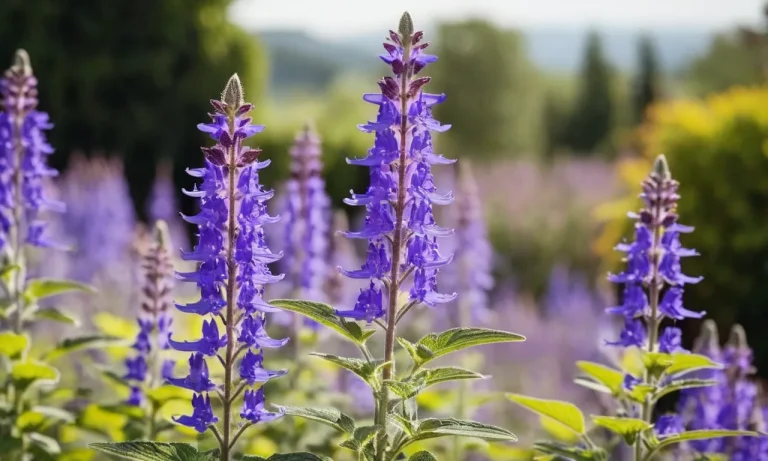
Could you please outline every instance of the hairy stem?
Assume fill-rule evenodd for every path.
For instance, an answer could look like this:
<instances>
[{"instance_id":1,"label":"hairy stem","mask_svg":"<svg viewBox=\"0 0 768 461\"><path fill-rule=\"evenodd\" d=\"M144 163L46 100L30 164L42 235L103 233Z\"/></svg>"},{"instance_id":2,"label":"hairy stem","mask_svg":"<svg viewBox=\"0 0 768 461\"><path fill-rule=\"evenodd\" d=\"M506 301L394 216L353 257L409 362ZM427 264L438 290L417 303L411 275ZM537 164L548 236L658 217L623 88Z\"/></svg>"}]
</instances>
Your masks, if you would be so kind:
<instances>
[{"instance_id":1,"label":"hairy stem","mask_svg":"<svg viewBox=\"0 0 768 461\"><path fill-rule=\"evenodd\" d=\"M658 337L659 321L657 317L658 311L660 288L658 281L659 272L660 254L659 250L661 235L661 227L659 224L654 224L653 240L650 252L651 262L651 281L649 289L650 318L648 323L649 335L649 339L647 349L648 352L655 352ZM649 423L651 422L653 408L649 397L646 398L642 408L642 420ZM643 448L642 437L638 437L635 446L635 461L641 461L643 454ZM643 382L649 384L654 384L654 378L645 370ZM661 214L658 206L654 208L654 222L658 223Z\"/></svg>"},{"instance_id":2,"label":"hairy stem","mask_svg":"<svg viewBox=\"0 0 768 461\"><path fill-rule=\"evenodd\" d=\"M226 288L226 327L227 343L224 363L225 373L223 389L224 393L223 412L223 433L220 441L221 449L221 461L230 461L231 432L233 371L235 356L235 342L234 327L237 266L234 260L234 252L236 233L236 156L238 141L228 148L228 176L229 206L227 236L227 250L226 259L228 270L228 276ZM234 133L235 129L234 124L235 118L233 114L228 119L230 133ZM238 108L233 108L233 113Z\"/></svg>"},{"instance_id":3,"label":"hairy stem","mask_svg":"<svg viewBox=\"0 0 768 461\"><path fill-rule=\"evenodd\" d=\"M397 313L397 304L400 285L399 272L403 239L403 224L406 198L406 194L407 138L407 128L408 100L407 96L410 53L410 37L403 37L404 53L403 60L405 68L401 77L400 86L400 112L401 116L400 129L397 197L395 207L396 218L394 225L392 244L392 264L388 299L387 326L385 341L385 364L382 371L383 380L391 379L395 372L394 355L394 348L396 335ZM376 423L382 427L386 428L386 419L389 400L389 393L386 387L382 386L379 399ZM385 456L387 441L386 429L381 431L376 448L376 461L383 461Z\"/></svg>"}]
</instances>

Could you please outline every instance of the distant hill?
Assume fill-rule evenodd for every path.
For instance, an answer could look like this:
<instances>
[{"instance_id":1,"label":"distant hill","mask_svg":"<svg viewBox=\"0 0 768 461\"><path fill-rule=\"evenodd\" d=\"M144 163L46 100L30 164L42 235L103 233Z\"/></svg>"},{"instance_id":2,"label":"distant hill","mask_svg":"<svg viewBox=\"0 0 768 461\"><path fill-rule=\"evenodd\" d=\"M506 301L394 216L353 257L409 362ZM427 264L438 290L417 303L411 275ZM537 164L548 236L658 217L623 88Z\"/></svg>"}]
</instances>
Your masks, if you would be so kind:
<instances>
[{"instance_id":1,"label":"distant hill","mask_svg":"<svg viewBox=\"0 0 768 461\"><path fill-rule=\"evenodd\" d=\"M325 88L337 74L347 72L366 72L371 70L376 56L381 52L382 34L369 34L337 40L320 39L300 31L275 30L257 32L271 55L272 89L279 91L296 87L311 89ZM553 28L532 28L523 31L530 57L537 66L545 71L568 73L577 71L582 57L582 50L587 32L583 29ZM661 29L647 31L655 40L662 65L666 71L676 71L685 67L695 56L704 53L714 32L706 29ZM641 32L625 29L601 29L605 50L611 62L621 71L631 71L635 65L637 41Z\"/></svg>"}]
</instances>

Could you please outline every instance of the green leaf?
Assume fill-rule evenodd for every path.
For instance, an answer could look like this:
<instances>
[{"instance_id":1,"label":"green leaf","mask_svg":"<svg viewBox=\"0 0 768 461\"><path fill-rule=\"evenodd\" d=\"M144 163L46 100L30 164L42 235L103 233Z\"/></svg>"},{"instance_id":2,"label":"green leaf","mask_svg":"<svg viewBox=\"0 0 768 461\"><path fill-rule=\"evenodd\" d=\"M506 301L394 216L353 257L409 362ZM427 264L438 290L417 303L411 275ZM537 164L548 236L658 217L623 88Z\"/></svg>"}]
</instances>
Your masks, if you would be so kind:
<instances>
[{"instance_id":1,"label":"green leaf","mask_svg":"<svg viewBox=\"0 0 768 461\"><path fill-rule=\"evenodd\" d=\"M598 363L583 361L579 361L575 363L579 369L600 384L604 385L613 395L617 395L621 392L624 375L622 372Z\"/></svg>"},{"instance_id":2,"label":"green leaf","mask_svg":"<svg viewBox=\"0 0 768 461\"><path fill-rule=\"evenodd\" d=\"M437 461L437 458L432 454L426 451L421 451L411 455L408 459L408 461Z\"/></svg>"},{"instance_id":3,"label":"green leaf","mask_svg":"<svg viewBox=\"0 0 768 461\"><path fill-rule=\"evenodd\" d=\"M22 334L18 334L8 331L0 333L0 355L4 355L13 360L20 358L23 353L27 348L29 344L28 337Z\"/></svg>"},{"instance_id":4,"label":"green leaf","mask_svg":"<svg viewBox=\"0 0 768 461\"><path fill-rule=\"evenodd\" d=\"M285 411L285 415L297 417L311 420L325 424L345 433L352 433L355 428L355 423L353 419L347 415L335 409L311 408L289 407L282 407Z\"/></svg>"},{"instance_id":5,"label":"green leaf","mask_svg":"<svg viewBox=\"0 0 768 461\"><path fill-rule=\"evenodd\" d=\"M299 453L275 454L268 458L264 458L253 455L243 455L235 458L236 460L243 461L332 461L331 459L324 456L320 456L304 452Z\"/></svg>"},{"instance_id":6,"label":"green leaf","mask_svg":"<svg viewBox=\"0 0 768 461\"><path fill-rule=\"evenodd\" d=\"M574 405L570 403L554 400L541 399L514 394L506 394L507 398L520 405L538 414L551 418L572 430L578 434L584 434L585 430L584 417L581 411Z\"/></svg>"},{"instance_id":7,"label":"green leaf","mask_svg":"<svg viewBox=\"0 0 768 461\"><path fill-rule=\"evenodd\" d=\"M50 426L51 422L58 421L69 423L75 422L75 417L69 412L59 408L43 406L35 406L30 410L26 411L19 416L16 422L16 426L23 432L28 432L32 431L43 430Z\"/></svg>"},{"instance_id":8,"label":"green leaf","mask_svg":"<svg viewBox=\"0 0 768 461\"><path fill-rule=\"evenodd\" d=\"M61 449L59 443L54 439L46 435L35 432L27 434L27 436L33 445L37 447L46 453L56 455L61 453Z\"/></svg>"},{"instance_id":9,"label":"green leaf","mask_svg":"<svg viewBox=\"0 0 768 461\"><path fill-rule=\"evenodd\" d=\"M37 310L33 315L33 319L38 320L49 320L67 324L75 326L79 325L79 321L75 318L57 308L53 307L48 307Z\"/></svg>"},{"instance_id":10,"label":"green leaf","mask_svg":"<svg viewBox=\"0 0 768 461\"><path fill-rule=\"evenodd\" d=\"M643 420L631 418L623 418L604 416L591 416L592 421L597 425L603 427L612 432L622 436L628 445L633 445L640 433L651 428L651 424Z\"/></svg>"},{"instance_id":11,"label":"green leaf","mask_svg":"<svg viewBox=\"0 0 768 461\"><path fill-rule=\"evenodd\" d=\"M356 358L341 357L329 354L317 353L311 353L310 355L318 357L351 371L361 377L366 382L375 387L374 388L378 387L376 373L385 363L383 360L378 359L371 362Z\"/></svg>"},{"instance_id":12,"label":"green leaf","mask_svg":"<svg viewBox=\"0 0 768 461\"><path fill-rule=\"evenodd\" d=\"M427 369L421 370L415 374L411 381L423 384L424 388L440 383L449 381L475 379L485 379L486 377L479 373L458 367L440 367L442 368Z\"/></svg>"},{"instance_id":13,"label":"green leaf","mask_svg":"<svg viewBox=\"0 0 768 461\"><path fill-rule=\"evenodd\" d=\"M760 435L756 432L731 430L697 430L680 433L663 439L656 445L651 448L645 458L647 460L651 460L655 454L665 448L685 441L696 440L701 440L724 437L752 436L756 437Z\"/></svg>"},{"instance_id":14,"label":"green leaf","mask_svg":"<svg viewBox=\"0 0 768 461\"><path fill-rule=\"evenodd\" d=\"M681 374L703 369L722 369L723 365L715 362L706 356L695 354L675 353L671 355L671 364L666 370L667 375L674 375Z\"/></svg>"},{"instance_id":15,"label":"green leaf","mask_svg":"<svg viewBox=\"0 0 768 461\"><path fill-rule=\"evenodd\" d=\"M91 448L120 458L138 461L209 461L208 456L200 453L192 445L181 443L162 443L147 441L130 441L132 442L109 443L93 443L89 445Z\"/></svg>"},{"instance_id":16,"label":"green leaf","mask_svg":"<svg viewBox=\"0 0 768 461\"><path fill-rule=\"evenodd\" d=\"M191 400L192 395L192 391L174 386L168 385L164 385L150 390L146 392L146 396L157 405L161 406L166 403L173 400Z\"/></svg>"},{"instance_id":17,"label":"green leaf","mask_svg":"<svg viewBox=\"0 0 768 461\"><path fill-rule=\"evenodd\" d=\"M495 426L468 420L462 420L451 418L428 418L418 422L418 426L413 436L404 446L406 446L417 441L440 437L454 436L475 438L490 441L516 441L517 439L515 435L505 429Z\"/></svg>"},{"instance_id":18,"label":"green leaf","mask_svg":"<svg viewBox=\"0 0 768 461\"><path fill-rule=\"evenodd\" d=\"M313 320L320 324L332 329L353 342L359 344L364 344L376 330L363 330L356 322L350 322L339 317L332 306L322 303L316 302L284 299L270 300L270 304L283 309L300 314Z\"/></svg>"},{"instance_id":19,"label":"green leaf","mask_svg":"<svg viewBox=\"0 0 768 461\"><path fill-rule=\"evenodd\" d=\"M715 380L691 379L684 379L672 381L660 388L653 394L652 399L654 403L666 395L679 390L693 388L707 387L720 384Z\"/></svg>"},{"instance_id":20,"label":"green leaf","mask_svg":"<svg viewBox=\"0 0 768 461\"><path fill-rule=\"evenodd\" d=\"M377 433L385 429L381 426L377 425L373 425L369 426L363 426L355 428L350 438L340 444L340 446L358 452L364 449L368 444L372 442Z\"/></svg>"},{"instance_id":21,"label":"green leaf","mask_svg":"<svg viewBox=\"0 0 768 461\"><path fill-rule=\"evenodd\" d=\"M388 421L409 436L413 436L417 429L416 425L417 423L397 413L392 413L387 416Z\"/></svg>"},{"instance_id":22,"label":"green leaf","mask_svg":"<svg viewBox=\"0 0 768 461\"><path fill-rule=\"evenodd\" d=\"M30 432L40 430L45 423L46 417L41 413L30 411L24 411L16 420L16 427L20 429L23 432Z\"/></svg>"},{"instance_id":23,"label":"green leaf","mask_svg":"<svg viewBox=\"0 0 768 461\"><path fill-rule=\"evenodd\" d=\"M548 454L556 455L555 460L558 457L563 457L569 460L578 461L594 461L598 458L596 453L591 450L568 446L568 445L552 442L538 442L534 444L534 448L539 451Z\"/></svg>"},{"instance_id":24,"label":"green leaf","mask_svg":"<svg viewBox=\"0 0 768 461\"><path fill-rule=\"evenodd\" d=\"M40 278L42 279L30 280L24 295L29 304L41 299L56 295L74 291L96 293L95 288L82 283L70 280L61 280Z\"/></svg>"},{"instance_id":25,"label":"green leaf","mask_svg":"<svg viewBox=\"0 0 768 461\"><path fill-rule=\"evenodd\" d=\"M57 369L51 366L41 362L31 361L14 363L12 368L11 375L17 389L23 391L31 385L38 382L45 384L55 384L59 378L59 373Z\"/></svg>"},{"instance_id":26,"label":"green leaf","mask_svg":"<svg viewBox=\"0 0 768 461\"><path fill-rule=\"evenodd\" d=\"M47 353L44 358L49 361L54 360L62 356L76 351L90 349L101 348L123 344L127 344L126 339L103 335L96 335L94 336L87 336L65 339L58 344L55 348Z\"/></svg>"},{"instance_id":27,"label":"green leaf","mask_svg":"<svg viewBox=\"0 0 768 461\"><path fill-rule=\"evenodd\" d=\"M384 385L393 393L402 399L407 400L416 396L426 387L419 383L405 382L394 380L385 380Z\"/></svg>"},{"instance_id":28,"label":"green leaf","mask_svg":"<svg viewBox=\"0 0 768 461\"><path fill-rule=\"evenodd\" d=\"M451 329L441 333L432 333L420 339L417 343L413 344L398 338L401 345L406 349L416 365L418 367L431 360L470 347L495 343L524 341L525 337L520 335L499 330L479 328L467 328L463 327Z\"/></svg>"}]
</instances>

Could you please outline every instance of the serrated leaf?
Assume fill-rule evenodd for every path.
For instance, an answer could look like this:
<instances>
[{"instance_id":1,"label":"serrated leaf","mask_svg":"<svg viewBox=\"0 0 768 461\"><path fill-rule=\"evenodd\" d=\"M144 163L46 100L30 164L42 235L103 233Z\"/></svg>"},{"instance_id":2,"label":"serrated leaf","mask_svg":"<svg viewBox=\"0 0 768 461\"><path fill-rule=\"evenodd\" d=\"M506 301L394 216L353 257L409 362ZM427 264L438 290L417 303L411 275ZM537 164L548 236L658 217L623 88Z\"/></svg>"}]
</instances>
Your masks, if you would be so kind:
<instances>
[{"instance_id":1,"label":"serrated leaf","mask_svg":"<svg viewBox=\"0 0 768 461\"><path fill-rule=\"evenodd\" d=\"M360 344L364 344L369 337L373 334L374 330L363 330L357 323L346 321L337 315L334 308L327 304L317 302L283 299L278 299L269 301L270 305L302 315L314 321L335 331L355 343Z\"/></svg>"},{"instance_id":2,"label":"serrated leaf","mask_svg":"<svg viewBox=\"0 0 768 461\"><path fill-rule=\"evenodd\" d=\"M622 372L601 364L587 361L579 361L575 363L579 369L593 379L607 388L613 395L617 395L621 392L624 375Z\"/></svg>"},{"instance_id":3,"label":"serrated leaf","mask_svg":"<svg viewBox=\"0 0 768 461\"><path fill-rule=\"evenodd\" d=\"M243 455L234 459L242 461L332 461L331 459L324 456L320 456L304 452L299 453L275 454L268 458L264 458L253 455Z\"/></svg>"},{"instance_id":4,"label":"serrated leaf","mask_svg":"<svg viewBox=\"0 0 768 461\"><path fill-rule=\"evenodd\" d=\"M623 437L628 445L632 445L640 433L651 428L651 424L643 420L632 418L623 418L604 416L593 416L590 417L595 424L604 428Z\"/></svg>"},{"instance_id":5,"label":"serrated leaf","mask_svg":"<svg viewBox=\"0 0 768 461\"><path fill-rule=\"evenodd\" d=\"M392 413L387 416L388 421L406 434L412 436L416 431L416 427L415 422L408 419L404 417L397 413Z\"/></svg>"},{"instance_id":6,"label":"serrated leaf","mask_svg":"<svg viewBox=\"0 0 768 461\"><path fill-rule=\"evenodd\" d=\"M538 442L534 444L534 448L537 450L547 454L554 455L557 457L563 457L569 460L576 461L596 461L596 455L593 451L570 446L563 444L551 442Z\"/></svg>"},{"instance_id":7,"label":"serrated leaf","mask_svg":"<svg viewBox=\"0 0 768 461\"><path fill-rule=\"evenodd\" d=\"M720 384L715 380L693 379L682 379L670 382L658 389L652 396L652 401L655 402L670 393L684 389L707 387Z\"/></svg>"},{"instance_id":8,"label":"serrated leaf","mask_svg":"<svg viewBox=\"0 0 768 461\"><path fill-rule=\"evenodd\" d=\"M207 455L201 454L192 445L181 443L162 443L147 441L133 441L129 442L109 443L93 443L88 446L94 449L118 457L138 461L208 461Z\"/></svg>"},{"instance_id":9,"label":"serrated leaf","mask_svg":"<svg viewBox=\"0 0 768 461\"><path fill-rule=\"evenodd\" d=\"M538 414L551 418L572 430L578 434L584 434L585 430L584 417L581 411L574 405L568 402L564 402L555 400L541 399L515 394L506 394L507 398L516 403Z\"/></svg>"},{"instance_id":10,"label":"serrated leaf","mask_svg":"<svg viewBox=\"0 0 768 461\"><path fill-rule=\"evenodd\" d=\"M424 386L419 384L394 380L387 380L383 383L390 391L402 399L407 400L417 396L424 388Z\"/></svg>"},{"instance_id":11,"label":"serrated leaf","mask_svg":"<svg viewBox=\"0 0 768 461\"><path fill-rule=\"evenodd\" d=\"M383 360L378 359L371 362L356 358L341 357L329 354L317 353L311 353L310 355L318 357L351 371L361 377L366 382L372 385L376 385L377 382L376 375L377 370L381 368L385 363Z\"/></svg>"},{"instance_id":12,"label":"serrated leaf","mask_svg":"<svg viewBox=\"0 0 768 461\"><path fill-rule=\"evenodd\" d=\"M651 448L645 458L647 460L653 459L654 455L665 448L685 441L696 440L703 440L715 438L726 437L752 436L756 437L760 435L756 432L732 430L696 430L694 431L689 431L667 437L659 441L659 443Z\"/></svg>"},{"instance_id":13,"label":"serrated leaf","mask_svg":"<svg viewBox=\"0 0 768 461\"><path fill-rule=\"evenodd\" d=\"M340 446L358 452L364 449L374 438L378 433L384 429L382 426L376 425L371 425L369 426L362 426L355 428L351 437L340 444Z\"/></svg>"},{"instance_id":14,"label":"serrated leaf","mask_svg":"<svg viewBox=\"0 0 768 461\"><path fill-rule=\"evenodd\" d=\"M325 424L345 433L352 433L355 428L355 423L353 419L347 415L335 409L313 408L287 407L282 407L285 411L285 415L307 419Z\"/></svg>"},{"instance_id":15,"label":"serrated leaf","mask_svg":"<svg viewBox=\"0 0 768 461\"><path fill-rule=\"evenodd\" d=\"M46 453L53 455L57 455L61 453L61 449L59 443L54 439L46 435L35 432L27 433L27 437L28 437L32 444L36 446Z\"/></svg>"},{"instance_id":16,"label":"serrated leaf","mask_svg":"<svg viewBox=\"0 0 768 461\"><path fill-rule=\"evenodd\" d=\"M517 342L526 340L524 336L499 330L469 327L451 329L441 333L432 333L421 338L417 343L413 344L398 338L399 343L408 351L415 364L419 367L431 360L467 348L482 345L506 342Z\"/></svg>"},{"instance_id":17,"label":"serrated leaf","mask_svg":"<svg viewBox=\"0 0 768 461\"><path fill-rule=\"evenodd\" d=\"M61 280L41 278L30 280L24 295L29 302L34 302L38 300L53 296L74 291L96 293L95 288L79 282L70 280Z\"/></svg>"},{"instance_id":18,"label":"serrated leaf","mask_svg":"<svg viewBox=\"0 0 768 461\"><path fill-rule=\"evenodd\" d=\"M517 441L516 436L508 430L495 426L468 420L463 420L451 418L428 418L418 422L418 426L413 436L404 446L410 445L412 443L417 441L440 437L454 436L475 438L490 441Z\"/></svg>"},{"instance_id":19,"label":"serrated leaf","mask_svg":"<svg viewBox=\"0 0 768 461\"><path fill-rule=\"evenodd\" d=\"M59 373L57 369L44 363L35 361L29 361L14 363L12 368L11 375L17 389L22 391L34 383L40 382L42 383L55 384L59 378Z\"/></svg>"},{"instance_id":20,"label":"serrated leaf","mask_svg":"<svg viewBox=\"0 0 768 461\"><path fill-rule=\"evenodd\" d=\"M437 458L432 454L426 451L421 451L411 455L408 459L408 461L437 461Z\"/></svg>"},{"instance_id":21,"label":"serrated leaf","mask_svg":"<svg viewBox=\"0 0 768 461\"><path fill-rule=\"evenodd\" d=\"M69 353L81 350L107 347L124 344L128 344L124 339L111 336L102 335L88 336L64 339L56 347L45 355L45 359L51 361Z\"/></svg>"},{"instance_id":22,"label":"serrated leaf","mask_svg":"<svg viewBox=\"0 0 768 461\"><path fill-rule=\"evenodd\" d=\"M442 368L427 369L421 370L415 374L411 381L422 384L424 388L444 382L459 380L478 379L485 379L485 376L479 373L459 367L440 367Z\"/></svg>"},{"instance_id":23,"label":"serrated leaf","mask_svg":"<svg viewBox=\"0 0 768 461\"><path fill-rule=\"evenodd\" d=\"M35 311L33 315L33 319L38 320L49 320L76 326L80 323L77 319L55 307L47 307Z\"/></svg>"},{"instance_id":24,"label":"serrated leaf","mask_svg":"<svg viewBox=\"0 0 768 461\"><path fill-rule=\"evenodd\" d=\"M8 331L0 333L0 355L4 355L13 360L18 359L27 348L29 344L28 337L22 334L18 334Z\"/></svg>"}]
</instances>

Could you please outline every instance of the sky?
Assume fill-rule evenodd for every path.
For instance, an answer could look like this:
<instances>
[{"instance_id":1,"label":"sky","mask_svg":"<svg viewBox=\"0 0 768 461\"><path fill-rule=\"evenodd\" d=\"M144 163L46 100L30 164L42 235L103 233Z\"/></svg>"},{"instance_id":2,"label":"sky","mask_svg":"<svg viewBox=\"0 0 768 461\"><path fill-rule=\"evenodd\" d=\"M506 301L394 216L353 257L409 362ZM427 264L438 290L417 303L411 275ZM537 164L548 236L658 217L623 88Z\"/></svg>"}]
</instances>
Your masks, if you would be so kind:
<instances>
[{"instance_id":1,"label":"sky","mask_svg":"<svg viewBox=\"0 0 768 461\"><path fill-rule=\"evenodd\" d=\"M230 13L233 20L250 30L282 29L286 28L303 30L314 35L340 38L394 28L402 11L409 10L416 24L431 24L444 19L459 19L472 16L490 19L502 26L533 27L542 26L585 27L621 27L638 28L661 27L687 27L725 29L736 24L759 24L763 0L416 0L236 0Z\"/></svg>"}]
</instances>

